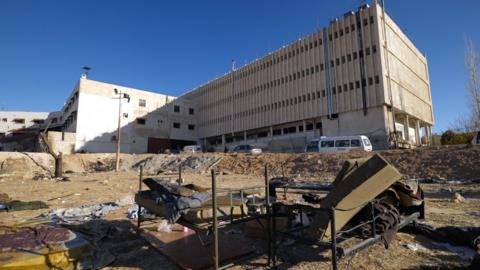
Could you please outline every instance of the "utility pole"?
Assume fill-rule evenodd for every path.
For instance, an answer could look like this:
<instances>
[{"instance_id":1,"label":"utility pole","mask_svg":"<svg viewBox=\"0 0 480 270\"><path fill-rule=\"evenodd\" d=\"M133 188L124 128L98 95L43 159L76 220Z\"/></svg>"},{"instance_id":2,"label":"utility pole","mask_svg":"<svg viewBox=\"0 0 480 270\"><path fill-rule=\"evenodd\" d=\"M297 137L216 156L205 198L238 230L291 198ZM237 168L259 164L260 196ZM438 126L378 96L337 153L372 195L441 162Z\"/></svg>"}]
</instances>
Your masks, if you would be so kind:
<instances>
[{"instance_id":1,"label":"utility pole","mask_svg":"<svg viewBox=\"0 0 480 270\"><path fill-rule=\"evenodd\" d=\"M392 118L393 125L394 141L394 146L395 150L398 146L397 141L398 140L397 136L396 123L395 110L393 102L393 97L391 85L391 76L389 64L389 52L387 39L386 26L386 20L385 5L384 0L380 0L381 2L382 9L383 25L383 29L385 57L385 63L387 71L387 85L389 93ZM390 133L389 136L390 138Z\"/></svg>"},{"instance_id":2,"label":"utility pole","mask_svg":"<svg viewBox=\"0 0 480 270\"><path fill-rule=\"evenodd\" d=\"M122 99L127 99L128 103L130 100L130 96L127 94L122 92L115 88L114 91L115 94L118 95L119 104L118 115L117 139L116 152L116 164L115 171L117 171L118 173L120 160L121 144L121 128L122 108Z\"/></svg>"}]
</instances>

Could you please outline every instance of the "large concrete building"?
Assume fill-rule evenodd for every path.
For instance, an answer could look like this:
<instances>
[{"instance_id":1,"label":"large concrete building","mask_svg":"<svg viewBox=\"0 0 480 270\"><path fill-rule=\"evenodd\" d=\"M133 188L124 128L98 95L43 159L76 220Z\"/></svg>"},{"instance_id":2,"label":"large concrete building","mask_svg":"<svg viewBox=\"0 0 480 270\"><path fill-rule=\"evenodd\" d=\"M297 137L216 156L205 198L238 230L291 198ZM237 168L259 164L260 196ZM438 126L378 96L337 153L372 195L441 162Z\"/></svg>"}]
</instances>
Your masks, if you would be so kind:
<instances>
[{"instance_id":1,"label":"large concrete building","mask_svg":"<svg viewBox=\"0 0 480 270\"><path fill-rule=\"evenodd\" d=\"M252 62L191 90L178 98L132 88L90 80L83 74L60 112L51 115L47 121L50 129L69 133L72 141L64 144L75 151L96 152L115 152L117 142L117 127L120 118L121 152L139 153L148 152L161 152L167 149L179 149L182 145L198 143L208 150L222 151L244 143L252 144L273 152L285 152L302 151L309 139L321 136L364 135L369 137L375 149L384 149L390 146L392 134L413 145L428 144L434 122L427 59L389 16L383 14L382 6L374 2L373 6L363 5L357 10L345 13L342 18L332 20L328 26ZM126 94L125 98L119 99L120 93Z\"/></svg>"},{"instance_id":2,"label":"large concrete building","mask_svg":"<svg viewBox=\"0 0 480 270\"><path fill-rule=\"evenodd\" d=\"M384 18L381 6L375 3L371 6L365 5L354 11L346 13L343 17L332 21L329 26L267 55L266 56L192 90L180 98L191 101L198 106L198 137L205 145L219 150L241 142L259 144L268 149L283 151L302 149L309 138L322 135L331 136L360 134L369 136L376 149L388 148L389 138L393 132L413 144L421 144L421 137L431 137L431 128L434 123L427 59L387 14Z\"/></svg>"}]
</instances>

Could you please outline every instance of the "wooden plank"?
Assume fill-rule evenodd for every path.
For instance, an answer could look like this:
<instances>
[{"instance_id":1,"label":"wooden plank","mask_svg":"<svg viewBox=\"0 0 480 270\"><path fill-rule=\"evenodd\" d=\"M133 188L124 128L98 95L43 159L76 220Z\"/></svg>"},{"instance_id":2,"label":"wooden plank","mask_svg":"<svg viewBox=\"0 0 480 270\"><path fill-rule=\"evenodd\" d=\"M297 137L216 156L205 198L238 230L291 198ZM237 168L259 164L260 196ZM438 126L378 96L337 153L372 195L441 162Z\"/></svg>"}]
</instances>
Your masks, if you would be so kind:
<instances>
[{"instance_id":1,"label":"wooden plank","mask_svg":"<svg viewBox=\"0 0 480 270\"><path fill-rule=\"evenodd\" d=\"M151 245L177 265L183 269L196 270L212 267L213 263L213 255L211 245L204 245L194 230L184 230L184 227L177 224L172 227L172 232L168 233L163 233L154 231L142 230L141 234ZM230 236L220 233L219 238L219 260L220 264L241 258L250 254L255 251L247 242L240 239L236 239ZM201 237L205 240L205 235Z\"/></svg>"}]
</instances>

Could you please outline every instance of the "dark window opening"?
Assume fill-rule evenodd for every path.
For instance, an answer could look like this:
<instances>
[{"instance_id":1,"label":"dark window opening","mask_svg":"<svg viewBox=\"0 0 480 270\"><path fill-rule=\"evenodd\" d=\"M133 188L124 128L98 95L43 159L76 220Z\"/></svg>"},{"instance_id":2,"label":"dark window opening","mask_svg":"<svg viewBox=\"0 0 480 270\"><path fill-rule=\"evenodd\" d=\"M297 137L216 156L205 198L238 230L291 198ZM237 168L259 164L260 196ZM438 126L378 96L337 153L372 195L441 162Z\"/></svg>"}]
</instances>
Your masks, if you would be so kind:
<instances>
[{"instance_id":1,"label":"dark window opening","mask_svg":"<svg viewBox=\"0 0 480 270\"><path fill-rule=\"evenodd\" d=\"M177 128L177 129L181 127L180 123L176 122L173 123L173 128Z\"/></svg>"},{"instance_id":2,"label":"dark window opening","mask_svg":"<svg viewBox=\"0 0 480 270\"><path fill-rule=\"evenodd\" d=\"M189 130L194 130L195 129L195 125L191 124L189 124L188 127Z\"/></svg>"},{"instance_id":3,"label":"dark window opening","mask_svg":"<svg viewBox=\"0 0 480 270\"><path fill-rule=\"evenodd\" d=\"M146 107L146 100L144 99L139 99L139 106L142 107Z\"/></svg>"},{"instance_id":4,"label":"dark window opening","mask_svg":"<svg viewBox=\"0 0 480 270\"><path fill-rule=\"evenodd\" d=\"M137 118L136 120L137 124L141 125L145 125L146 123L146 119L142 118Z\"/></svg>"},{"instance_id":5,"label":"dark window opening","mask_svg":"<svg viewBox=\"0 0 480 270\"><path fill-rule=\"evenodd\" d=\"M174 112L178 112L176 113L180 112L180 106L178 105L174 105Z\"/></svg>"},{"instance_id":6,"label":"dark window opening","mask_svg":"<svg viewBox=\"0 0 480 270\"><path fill-rule=\"evenodd\" d=\"M16 118L18 119L14 119L13 122L17 124L24 124L25 123L25 119L24 119Z\"/></svg>"},{"instance_id":7,"label":"dark window opening","mask_svg":"<svg viewBox=\"0 0 480 270\"><path fill-rule=\"evenodd\" d=\"M193 108L189 108L189 113L190 115L194 115L194 109Z\"/></svg>"}]
</instances>

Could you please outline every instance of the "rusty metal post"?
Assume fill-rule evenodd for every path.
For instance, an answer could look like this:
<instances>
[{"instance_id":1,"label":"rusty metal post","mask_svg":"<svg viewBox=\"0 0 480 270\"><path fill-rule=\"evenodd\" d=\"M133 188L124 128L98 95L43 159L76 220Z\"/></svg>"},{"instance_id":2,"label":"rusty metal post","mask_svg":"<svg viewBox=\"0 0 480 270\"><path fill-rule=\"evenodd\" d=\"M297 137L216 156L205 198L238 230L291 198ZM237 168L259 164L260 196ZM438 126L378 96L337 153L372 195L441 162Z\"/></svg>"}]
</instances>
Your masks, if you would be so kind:
<instances>
[{"instance_id":1,"label":"rusty metal post","mask_svg":"<svg viewBox=\"0 0 480 270\"><path fill-rule=\"evenodd\" d=\"M375 238L376 236L376 228L375 230L376 224L374 208L374 202L371 201L370 204L371 210L372 222L371 227L372 233L372 237Z\"/></svg>"},{"instance_id":2,"label":"rusty metal post","mask_svg":"<svg viewBox=\"0 0 480 270\"><path fill-rule=\"evenodd\" d=\"M143 174L144 166L142 165L140 166L139 181L139 187L138 191L140 192L142 189Z\"/></svg>"},{"instance_id":3,"label":"rusty metal post","mask_svg":"<svg viewBox=\"0 0 480 270\"><path fill-rule=\"evenodd\" d=\"M273 203L272 208L272 215L273 219L272 226L273 235L272 240L271 238L273 248L272 253L272 265L274 269L276 266L276 253L277 245L276 241L277 237L277 231L276 226L277 228L277 222L276 218L277 214L277 207L276 203Z\"/></svg>"},{"instance_id":4,"label":"rusty metal post","mask_svg":"<svg viewBox=\"0 0 480 270\"><path fill-rule=\"evenodd\" d=\"M55 159L55 177L62 177L63 171L63 156L62 152L60 152Z\"/></svg>"},{"instance_id":5,"label":"rusty metal post","mask_svg":"<svg viewBox=\"0 0 480 270\"><path fill-rule=\"evenodd\" d=\"M178 171L179 172L178 179L178 183L179 185L183 184L182 173L182 166L180 163Z\"/></svg>"},{"instance_id":6,"label":"rusty metal post","mask_svg":"<svg viewBox=\"0 0 480 270\"><path fill-rule=\"evenodd\" d=\"M138 193L139 195L142 189L143 173L143 165L140 166L139 181L139 188ZM141 219L141 209L142 211L140 204L138 205L137 220L137 229L140 229Z\"/></svg>"},{"instance_id":7,"label":"rusty metal post","mask_svg":"<svg viewBox=\"0 0 480 270\"><path fill-rule=\"evenodd\" d=\"M215 172L212 168L211 172L212 182L212 205L213 227L213 268L216 270L220 269L219 268L219 261L218 242L218 232L217 215L217 211L216 190L216 185Z\"/></svg>"},{"instance_id":8,"label":"rusty metal post","mask_svg":"<svg viewBox=\"0 0 480 270\"><path fill-rule=\"evenodd\" d=\"M333 207L331 208L330 209L330 216L331 236L331 249L332 255L331 253L332 259L332 268L333 270L337 270L338 269L337 264L337 254L336 249L337 245L336 232L335 211L335 208Z\"/></svg>"},{"instance_id":9,"label":"rusty metal post","mask_svg":"<svg viewBox=\"0 0 480 270\"><path fill-rule=\"evenodd\" d=\"M267 229L266 227L267 233L267 250L268 256L267 265L269 266L271 262L271 225L270 204L270 199L269 193L270 193L269 189L268 172L268 166L269 165L265 164L264 171L265 191L265 197L266 217L266 221Z\"/></svg>"}]
</instances>

